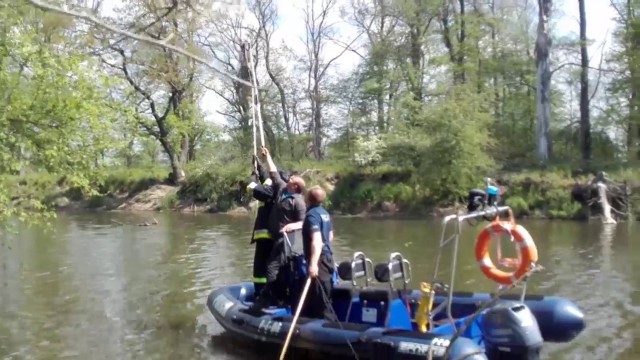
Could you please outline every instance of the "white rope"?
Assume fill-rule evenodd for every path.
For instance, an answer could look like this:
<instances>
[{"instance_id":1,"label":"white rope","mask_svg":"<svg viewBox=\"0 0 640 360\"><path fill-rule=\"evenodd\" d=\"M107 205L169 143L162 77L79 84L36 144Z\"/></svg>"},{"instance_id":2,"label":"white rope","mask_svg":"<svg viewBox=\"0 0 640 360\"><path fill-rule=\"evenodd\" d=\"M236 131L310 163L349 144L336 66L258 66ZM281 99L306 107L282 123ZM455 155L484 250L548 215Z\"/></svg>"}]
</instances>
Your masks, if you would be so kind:
<instances>
[{"instance_id":1,"label":"white rope","mask_svg":"<svg viewBox=\"0 0 640 360\"><path fill-rule=\"evenodd\" d=\"M253 153L254 157L257 156L257 148L256 135L256 131L255 116L253 116L254 111L253 113L252 111L252 116L253 134Z\"/></svg>"},{"instance_id":2,"label":"white rope","mask_svg":"<svg viewBox=\"0 0 640 360\"><path fill-rule=\"evenodd\" d=\"M254 158L257 154L257 146L256 127L256 117L255 115L256 111L255 107L253 103L253 99L255 98L255 90L253 86L252 87L252 106L251 104L252 112L252 117L253 137L253 148ZM246 51L249 52L251 51Z\"/></svg>"},{"instance_id":3,"label":"white rope","mask_svg":"<svg viewBox=\"0 0 640 360\"><path fill-rule=\"evenodd\" d=\"M252 52L249 44L247 43L245 48L248 56L247 59L248 59L249 73L252 84L252 102L253 112L258 114L257 115L260 133L261 146L265 146L264 134L263 125L261 114L261 108L258 89L256 76L255 76ZM256 141L255 131L254 134L254 145ZM254 127L255 125L255 119L254 121Z\"/></svg>"},{"instance_id":4,"label":"white rope","mask_svg":"<svg viewBox=\"0 0 640 360\"><path fill-rule=\"evenodd\" d=\"M253 141L253 153L254 157L257 156L257 147L256 124L256 109L254 105L255 93L255 89L252 82L251 87L252 99L251 110L251 114L252 118L251 121L252 125ZM250 78L251 74L252 65L250 59L250 49L248 49L248 43L246 43L244 49L244 57L247 61L247 63L249 70Z\"/></svg>"}]
</instances>

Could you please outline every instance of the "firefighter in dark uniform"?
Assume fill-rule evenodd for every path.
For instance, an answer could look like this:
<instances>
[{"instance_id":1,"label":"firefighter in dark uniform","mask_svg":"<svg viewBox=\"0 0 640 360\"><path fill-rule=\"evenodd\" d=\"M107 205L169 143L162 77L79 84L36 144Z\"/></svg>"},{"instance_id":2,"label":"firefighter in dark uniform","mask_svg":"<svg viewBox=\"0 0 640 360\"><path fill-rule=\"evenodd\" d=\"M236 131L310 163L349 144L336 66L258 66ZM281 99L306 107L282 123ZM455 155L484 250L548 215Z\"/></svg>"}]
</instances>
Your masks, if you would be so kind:
<instances>
[{"instance_id":1,"label":"firefighter in dark uniform","mask_svg":"<svg viewBox=\"0 0 640 360\"><path fill-rule=\"evenodd\" d=\"M254 158L254 170L248 182L247 191L251 192L253 197L258 201L258 208L251 239L251 244L256 244L254 255L253 268L253 281L256 295L259 295L267 281L267 269L268 259L273 249L275 243L272 235L269 231L269 222L270 214L274 205L276 193L273 186L273 182L268 171L262 165L255 156ZM290 175L286 170L280 170L279 174L283 181L288 182Z\"/></svg>"},{"instance_id":2,"label":"firefighter in dark uniform","mask_svg":"<svg viewBox=\"0 0 640 360\"><path fill-rule=\"evenodd\" d=\"M274 240L272 250L267 260L267 283L252 306L254 310L262 309L270 305L281 303L286 297L286 289L279 281L280 270L286 261L286 241L290 238L283 233L290 233L301 229L306 211L306 205L302 196L305 186L304 180L299 176L291 176L287 179L283 179L277 169L267 149L263 147L261 152L267 163L273 184L272 186L274 194L273 206L269 215L269 232Z\"/></svg>"},{"instance_id":3,"label":"firefighter in dark uniform","mask_svg":"<svg viewBox=\"0 0 640 360\"><path fill-rule=\"evenodd\" d=\"M251 239L251 244L256 244L254 255L253 268L253 281L255 289L255 295L259 294L266 283L267 260L273 248L274 242L268 228L270 212L273 206L274 193L271 185L272 181L268 173L262 166L256 157L254 157L254 170L248 184L247 189L258 202L257 212Z\"/></svg>"}]
</instances>

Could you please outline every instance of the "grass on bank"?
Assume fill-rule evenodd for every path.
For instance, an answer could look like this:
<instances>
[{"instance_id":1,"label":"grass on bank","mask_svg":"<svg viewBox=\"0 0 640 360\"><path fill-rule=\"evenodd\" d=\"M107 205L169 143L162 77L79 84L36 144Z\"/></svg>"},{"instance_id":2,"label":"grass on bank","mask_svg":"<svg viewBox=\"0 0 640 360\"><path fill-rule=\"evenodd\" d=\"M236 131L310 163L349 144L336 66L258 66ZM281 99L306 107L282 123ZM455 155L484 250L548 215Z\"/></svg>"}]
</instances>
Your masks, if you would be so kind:
<instances>
[{"instance_id":1,"label":"grass on bank","mask_svg":"<svg viewBox=\"0 0 640 360\"><path fill-rule=\"evenodd\" d=\"M437 185L426 183L413 169L385 167L359 169L340 163L310 162L284 162L281 167L295 173L303 173L309 185L320 184L330 192L327 208L349 214L389 210L409 214L422 215L435 207L464 206L463 197L444 194ZM113 168L100 170L91 186L96 191L88 193L76 187L69 186L65 177L57 178L45 173L29 174L21 177L13 176L2 176L3 186L14 189L15 197L39 199L48 205L54 205L63 195L72 201L85 200L88 207L102 207L108 197L137 193L154 185L166 182L169 170L161 167L140 168ZM560 219L577 219L583 216L581 205L571 200L571 188L577 182L588 182L593 177L589 174L577 175L568 166L560 166L542 170L523 170L516 172L502 172L493 176L504 181L508 189L503 198L519 217L527 216ZM175 208L182 201L191 201L210 205L214 211L225 211L241 204L245 205L248 199L244 191L244 185L250 171L245 164L231 165L223 167L206 167L191 165L186 168L187 180L177 191L169 194L163 201L163 207L167 209ZM617 182L628 181L634 193L640 190L640 169L620 167L608 171L609 178ZM482 188L482 179L487 175L481 174L477 180L477 187ZM433 199L448 198L447 203L436 203ZM634 208L639 208L640 202L635 201ZM460 189L461 195L470 189Z\"/></svg>"}]
</instances>

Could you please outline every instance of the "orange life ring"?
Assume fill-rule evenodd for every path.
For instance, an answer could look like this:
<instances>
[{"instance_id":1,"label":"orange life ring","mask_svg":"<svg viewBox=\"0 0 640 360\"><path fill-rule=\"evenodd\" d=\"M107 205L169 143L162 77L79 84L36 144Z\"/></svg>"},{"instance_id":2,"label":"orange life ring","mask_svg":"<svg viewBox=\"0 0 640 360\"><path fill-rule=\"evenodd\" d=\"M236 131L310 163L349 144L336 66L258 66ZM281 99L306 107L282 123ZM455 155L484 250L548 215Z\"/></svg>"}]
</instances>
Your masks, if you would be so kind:
<instances>
[{"instance_id":1,"label":"orange life ring","mask_svg":"<svg viewBox=\"0 0 640 360\"><path fill-rule=\"evenodd\" d=\"M509 222L497 220L486 226L477 236L475 250L475 257L484 275L490 279L502 285L511 285L532 269L532 267L538 259L538 254L536 246L529 232L522 226ZM510 234L516 245L518 251L519 263L517 269L511 273L500 270L493 263L489 255L489 246L491 242L492 235L501 235L503 234Z\"/></svg>"}]
</instances>

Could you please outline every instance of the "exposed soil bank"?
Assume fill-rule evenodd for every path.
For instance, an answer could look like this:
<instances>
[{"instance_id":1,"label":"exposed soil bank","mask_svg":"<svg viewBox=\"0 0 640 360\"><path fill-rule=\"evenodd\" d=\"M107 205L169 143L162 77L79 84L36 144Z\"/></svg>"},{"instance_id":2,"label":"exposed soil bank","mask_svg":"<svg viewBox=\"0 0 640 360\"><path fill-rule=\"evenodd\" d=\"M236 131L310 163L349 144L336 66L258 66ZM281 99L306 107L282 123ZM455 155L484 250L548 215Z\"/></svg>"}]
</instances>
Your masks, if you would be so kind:
<instances>
[{"instance_id":1,"label":"exposed soil bank","mask_svg":"<svg viewBox=\"0 0 640 360\"><path fill-rule=\"evenodd\" d=\"M373 174L351 173L342 176L334 173L324 173L315 170L302 172L308 183L322 185L329 194L326 206L336 215L363 217L406 218L416 218L428 216L441 217L453 213L467 211L463 192L459 197L459 201L444 205L436 204L430 197L429 191L422 189L419 184L411 185L411 173L398 171ZM169 184L160 180L154 182L146 179L143 186L131 186L127 189L113 189L105 195L69 200L62 191L55 199L56 208L61 211L72 210L170 211L223 213L240 216L252 214L256 204L244 190L245 182L236 178L209 177L191 180L179 186ZM598 204L593 197L591 178L584 176L580 178L560 175L556 173L512 173L501 176L498 180L504 191L504 202L512 208L517 217L582 220L600 215ZM639 184L629 184L624 188L631 193L632 209L640 206L632 195L640 190ZM612 192L612 203L620 203L622 187L618 186ZM625 221L626 215L621 213L627 209L621 209L617 219Z\"/></svg>"}]
</instances>

